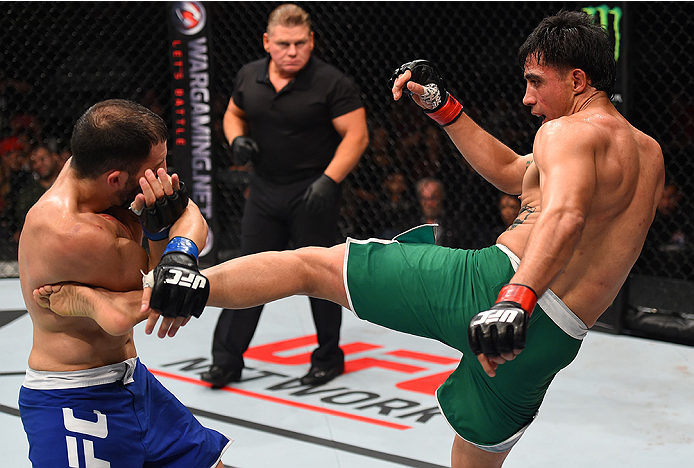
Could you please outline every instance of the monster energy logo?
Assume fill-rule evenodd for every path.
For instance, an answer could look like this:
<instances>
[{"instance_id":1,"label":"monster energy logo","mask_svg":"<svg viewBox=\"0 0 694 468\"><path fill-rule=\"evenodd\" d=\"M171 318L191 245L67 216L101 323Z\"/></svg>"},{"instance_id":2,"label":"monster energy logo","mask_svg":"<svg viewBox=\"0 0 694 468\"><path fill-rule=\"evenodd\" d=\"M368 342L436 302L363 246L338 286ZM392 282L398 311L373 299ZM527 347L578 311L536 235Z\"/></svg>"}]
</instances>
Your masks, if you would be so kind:
<instances>
[{"instance_id":1,"label":"monster energy logo","mask_svg":"<svg viewBox=\"0 0 694 468\"><path fill-rule=\"evenodd\" d=\"M582 8L583 11L592 16L599 15L601 25L604 29L609 30L608 21L609 16L613 14L613 22L612 24L615 38L614 55L615 61L618 61L620 53L620 44L621 38L620 27L620 23L622 16L622 10L618 7L611 8L607 5L604 4L596 7L586 7Z\"/></svg>"}]
</instances>

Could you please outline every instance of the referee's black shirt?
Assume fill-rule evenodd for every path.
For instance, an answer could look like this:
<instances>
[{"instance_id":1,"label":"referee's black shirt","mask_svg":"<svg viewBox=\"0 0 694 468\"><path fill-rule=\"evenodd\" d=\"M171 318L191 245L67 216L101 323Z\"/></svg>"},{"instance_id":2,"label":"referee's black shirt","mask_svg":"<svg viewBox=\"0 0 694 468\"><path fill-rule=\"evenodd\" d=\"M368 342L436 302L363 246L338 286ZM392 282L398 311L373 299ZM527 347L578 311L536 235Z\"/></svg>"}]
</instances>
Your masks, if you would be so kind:
<instances>
[{"instance_id":1,"label":"referee's black shirt","mask_svg":"<svg viewBox=\"0 0 694 468\"><path fill-rule=\"evenodd\" d=\"M306 65L287 86L277 93L269 79L268 69L270 57L251 62L243 66L237 74L233 96L234 103L245 112L250 136L259 145L259 153L252 162L257 175L277 184L286 184L318 176L323 172L332 159L341 138L332 125L331 120L363 106L357 88L351 80L336 68L312 56Z\"/></svg>"}]
</instances>

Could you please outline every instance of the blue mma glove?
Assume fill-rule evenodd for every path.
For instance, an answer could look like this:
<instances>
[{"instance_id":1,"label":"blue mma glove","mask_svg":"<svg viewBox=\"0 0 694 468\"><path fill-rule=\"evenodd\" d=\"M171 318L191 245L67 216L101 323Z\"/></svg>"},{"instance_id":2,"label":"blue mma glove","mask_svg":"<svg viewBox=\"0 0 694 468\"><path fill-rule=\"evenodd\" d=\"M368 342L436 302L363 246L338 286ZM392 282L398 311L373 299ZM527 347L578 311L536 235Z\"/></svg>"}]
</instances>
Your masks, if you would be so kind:
<instances>
[{"instance_id":1,"label":"blue mma glove","mask_svg":"<svg viewBox=\"0 0 694 468\"><path fill-rule=\"evenodd\" d=\"M158 265L144 278L143 286L152 286L152 295L150 301L150 307L159 311L164 317L200 317L206 305L209 295L209 283L206 277L200 273L198 265L198 250L196 245L189 239L182 237L175 237L168 244Z\"/></svg>"}]
</instances>

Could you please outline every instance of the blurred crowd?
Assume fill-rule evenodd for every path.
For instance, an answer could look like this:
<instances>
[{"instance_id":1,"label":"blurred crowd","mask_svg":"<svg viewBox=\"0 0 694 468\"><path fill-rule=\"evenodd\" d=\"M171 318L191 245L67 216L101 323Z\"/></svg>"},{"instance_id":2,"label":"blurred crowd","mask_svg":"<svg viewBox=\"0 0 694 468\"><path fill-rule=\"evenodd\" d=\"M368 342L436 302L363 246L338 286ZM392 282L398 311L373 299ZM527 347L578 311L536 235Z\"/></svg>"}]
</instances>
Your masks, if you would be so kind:
<instances>
[{"instance_id":1,"label":"blurred crowd","mask_svg":"<svg viewBox=\"0 0 694 468\"><path fill-rule=\"evenodd\" d=\"M18 239L28 210L54 182L69 156L68 147L58 147L57 139L44 135L40 118L24 110L23 104L31 90L31 86L21 81L8 77L0 71L0 89L2 113L0 117L0 256L2 260L16 259Z\"/></svg>"},{"instance_id":2,"label":"blurred crowd","mask_svg":"<svg viewBox=\"0 0 694 468\"><path fill-rule=\"evenodd\" d=\"M354 172L346 179L340 225L342 236L390 238L414 226L425 223L440 224L438 244L456 248L480 248L494 244L499 234L511 226L520 208L520 202L517 197L497 191L470 168L441 130L420 113L393 111L393 114L369 121L370 144ZM17 243L27 211L51 185L70 155L68 146L58 143L69 139L63 134L60 139L44 134L40 117L21 111L25 100L31 92L31 86L0 73L0 88L2 113L0 123L0 260L16 260ZM634 269L636 273L694 280L694 228L690 198L686 187L674 180L669 180L642 254ZM142 103L161 115L164 107L149 93L143 93ZM245 171L250 168L230 167L233 172ZM233 215L227 222L239 222Z\"/></svg>"}]
</instances>

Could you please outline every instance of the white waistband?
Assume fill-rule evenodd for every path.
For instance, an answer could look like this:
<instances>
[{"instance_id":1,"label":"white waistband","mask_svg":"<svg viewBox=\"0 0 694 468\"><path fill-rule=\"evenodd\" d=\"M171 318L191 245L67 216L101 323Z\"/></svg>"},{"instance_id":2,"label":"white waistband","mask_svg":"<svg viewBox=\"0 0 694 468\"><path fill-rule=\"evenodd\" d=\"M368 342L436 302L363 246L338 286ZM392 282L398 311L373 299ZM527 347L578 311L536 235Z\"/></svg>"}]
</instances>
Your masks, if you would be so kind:
<instances>
[{"instance_id":1,"label":"white waistband","mask_svg":"<svg viewBox=\"0 0 694 468\"><path fill-rule=\"evenodd\" d=\"M23 386L30 389L41 390L47 390L81 388L112 383L122 381L125 385L134 382L133 375L137 362L137 358L131 358L123 362L100 367L75 371L60 372L44 371L38 371L27 368Z\"/></svg>"},{"instance_id":2,"label":"white waistband","mask_svg":"<svg viewBox=\"0 0 694 468\"><path fill-rule=\"evenodd\" d=\"M587 334L588 328L579 317L572 312L555 293L548 289L538 300L538 303L547 316L561 329L568 335L575 339L582 340ZM501 244L496 244L497 247L508 256L515 272L520 264L520 259L507 247Z\"/></svg>"}]
</instances>

